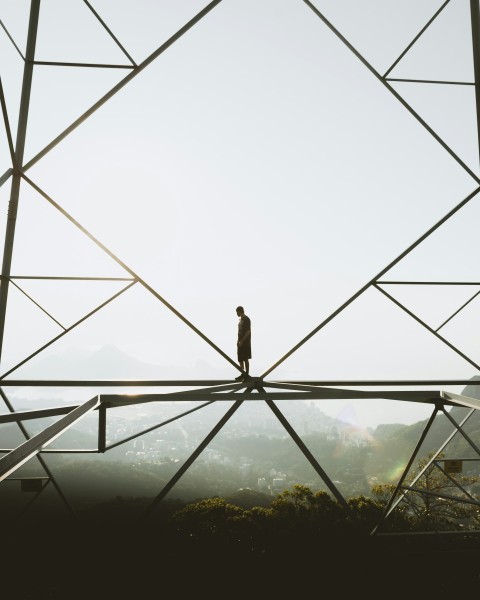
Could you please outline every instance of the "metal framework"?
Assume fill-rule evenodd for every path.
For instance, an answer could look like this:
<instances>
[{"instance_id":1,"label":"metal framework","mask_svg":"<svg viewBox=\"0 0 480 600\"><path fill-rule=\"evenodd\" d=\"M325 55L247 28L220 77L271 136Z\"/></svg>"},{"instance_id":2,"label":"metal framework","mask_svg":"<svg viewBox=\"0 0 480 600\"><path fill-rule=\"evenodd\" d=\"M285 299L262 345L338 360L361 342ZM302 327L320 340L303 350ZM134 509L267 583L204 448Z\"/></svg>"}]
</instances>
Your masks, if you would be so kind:
<instances>
[{"instance_id":1,"label":"metal framework","mask_svg":"<svg viewBox=\"0 0 480 600\"><path fill-rule=\"evenodd\" d=\"M435 459L456 433L460 433L480 456L480 450L462 428L467 419L480 408L480 400L437 390L424 390L427 386L478 385L480 381L457 379L448 380L278 381L266 377L368 290L376 290L479 372L480 365L438 332L480 294L480 289L436 328L432 328L387 291L386 286L421 285L480 286L479 281L397 281L388 279L389 271L471 201L480 192L480 179L440 136L406 101L392 86L390 82L412 82L417 84L475 86L477 125L480 153L480 29L479 0L468 0L470 4L474 74L474 82L394 78L389 75L443 11L451 0L446 0L430 18L383 75L377 71L310 0L292 0L303 4L312 16L331 31L337 38L365 67L365 75L373 78L390 93L472 179L472 191L460 202L389 263L258 377L246 377L242 383L220 380L163 380L159 381L103 380L24 380L11 378L17 369L136 285L143 287L233 367L241 371L238 365L148 283L67 212L60 203L28 176L30 169L102 106L220 4L221 0L213 0L138 65L89 1L83 2L125 56L126 64L69 63L37 61L35 57L38 23L41 0L31 0L26 50L24 55L1 19L0 26L24 62L23 79L16 142L13 141L2 83L0 78L0 101L11 166L0 178L0 186L11 182L0 284L0 360L2 355L6 310L10 285L14 286L63 330L58 335L0 375L0 395L9 413L0 415L0 424L16 422L26 442L14 449L1 447L0 480L11 481L10 475L35 455L44 469L46 483L52 483L70 512L75 513L42 456L47 453L91 452L103 453L218 401L230 401L231 407L153 500L143 516L150 514L243 403L250 401L264 401L340 504L348 508L347 501L283 414L278 405L281 400L354 399L379 398L432 404L434 410L375 531L402 500L417 488L403 486L405 479L438 413L442 412L453 425L454 431L430 462L439 466ZM125 278L28 276L11 273L17 214L21 185L30 186L127 273ZM36 65L56 67L115 69L128 71L125 77L25 164L24 154L33 72ZM124 281L124 287L69 327L65 326L21 287L25 279ZM80 405L19 412L14 409L5 391L9 386L108 387L185 387L180 392L150 393L128 396L121 394L101 394ZM108 408L151 402L186 400L198 402L197 406L141 432L111 444L107 444L106 431ZM49 449L48 445L80 419L98 410L98 445L90 450ZM60 419L37 435L30 438L23 421L60 415ZM470 408L468 415L458 425L444 407ZM361 387L378 387L377 391L361 391ZM468 502L479 503L465 491ZM42 493L43 484L29 505ZM414 386L416 390L392 390Z\"/></svg>"}]
</instances>

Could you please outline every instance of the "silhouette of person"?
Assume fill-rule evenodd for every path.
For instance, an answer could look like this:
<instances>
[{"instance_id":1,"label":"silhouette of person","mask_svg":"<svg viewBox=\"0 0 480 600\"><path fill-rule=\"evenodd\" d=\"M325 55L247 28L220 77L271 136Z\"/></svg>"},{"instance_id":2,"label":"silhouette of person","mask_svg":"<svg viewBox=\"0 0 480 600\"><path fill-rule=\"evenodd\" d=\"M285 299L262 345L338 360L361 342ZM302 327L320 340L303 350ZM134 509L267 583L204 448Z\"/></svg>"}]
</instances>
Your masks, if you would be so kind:
<instances>
[{"instance_id":1,"label":"silhouette of person","mask_svg":"<svg viewBox=\"0 0 480 600\"><path fill-rule=\"evenodd\" d=\"M251 359L251 323L250 318L246 315L242 306L238 306L236 309L236 313L239 318L238 327L237 352L237 356L239 364L243 371L245 371L247 378L249 373L249 359ZM246 378L243 373L234 379L237 381L242 381Z\"/></svg>"}]
</instances>

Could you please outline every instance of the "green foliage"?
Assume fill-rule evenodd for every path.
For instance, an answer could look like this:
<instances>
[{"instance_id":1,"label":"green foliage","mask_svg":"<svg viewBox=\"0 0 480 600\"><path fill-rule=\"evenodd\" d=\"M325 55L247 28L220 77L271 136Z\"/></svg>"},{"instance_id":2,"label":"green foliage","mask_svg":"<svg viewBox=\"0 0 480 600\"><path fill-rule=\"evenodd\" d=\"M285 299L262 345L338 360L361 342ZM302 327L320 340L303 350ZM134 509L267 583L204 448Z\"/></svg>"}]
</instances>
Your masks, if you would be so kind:
<instances>
[{"instance_id":1,"label":"green foliage","mask_svg":"<svg viewBox=\"0 0 480 600\"><path fill-rule=\"evenodd\" d=\"M438 530L461 529L467 526L475 526L478 507L460 500L469 498L461 488L465 489L478 482L478 477L452 473L448 475L432 461L435 454L431 453L426 457L419 461L415 469L406 480L406 485L418 491L414 493L410 492L405 496L412 511L415 515L420 528L427 530ZM435 458L440 461L445 455L440 454Z\"/></svg>"}]
</instances>

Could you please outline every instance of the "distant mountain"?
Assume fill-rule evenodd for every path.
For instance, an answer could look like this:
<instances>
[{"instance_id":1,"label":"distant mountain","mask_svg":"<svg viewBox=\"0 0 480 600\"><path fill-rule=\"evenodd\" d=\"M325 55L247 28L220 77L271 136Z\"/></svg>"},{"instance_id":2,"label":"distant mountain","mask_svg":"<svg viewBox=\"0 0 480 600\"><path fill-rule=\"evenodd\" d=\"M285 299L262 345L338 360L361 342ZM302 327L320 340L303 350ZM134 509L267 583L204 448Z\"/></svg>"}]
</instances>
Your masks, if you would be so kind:
<instances>
[{"instance_id":1,"label":"distant mountain","mask_svg":"<svg viewBox=\"0 0 480 600\"><path fill-rule=\"evenodd\" d=\"M373 431L373 438L377 446L370 467L372 472L386 473L396 465L406 464L412 453L427 423L427 419L410 425L380 425ZM418 458L424 457L430 452L435 452L439 450L454 431L454 427L444 414L438 413L433 424L430 429L419 453ZM448 458L480 458L461 434L457 433L445 448L443 454ZM464 424L463 429L476 445L480 445L480 411L475 411ZM452 407L448 412L459 424L468 413L470 409L458 407ZM462 391L462 395L480 399L480 386L468 385ZM464 471L468 471L477 475L480 462L473 461L464 465ZM475 376L470 379L476 381L480 380L480 376Z\"/></svg>"},{"instance_id":2,"label":"distant mountain","mask_svg":"<svg viewBox=\"0 0 480 600\"><path fill-rule=\"evenodd\" d=\"M62 354L47 356L31 364L26 364L21 370L22 378L43 379L178 379L201 378L206 379L212 377L225 378L232 374L232 369L216 369L200 360L193 364L184 366L158 365L140 360L130 355L113 345L106 345L91 353L79 352L73 349ZM12 374L11 378L16 378L16 374Z\"/></svg>"},{"instance_id":3,"label":"distant mountain","mask_svg":"<svg viewBox=\"0 0 480 600\"><path fill-rule=\"evenodd\" d=\"M467 385L462 391L462 395L468 396L468 397L480 399L480 385ZM480 376L475 376L470 379L473 381L478 381L480 380Z\"/></svg>"}]
</instances>

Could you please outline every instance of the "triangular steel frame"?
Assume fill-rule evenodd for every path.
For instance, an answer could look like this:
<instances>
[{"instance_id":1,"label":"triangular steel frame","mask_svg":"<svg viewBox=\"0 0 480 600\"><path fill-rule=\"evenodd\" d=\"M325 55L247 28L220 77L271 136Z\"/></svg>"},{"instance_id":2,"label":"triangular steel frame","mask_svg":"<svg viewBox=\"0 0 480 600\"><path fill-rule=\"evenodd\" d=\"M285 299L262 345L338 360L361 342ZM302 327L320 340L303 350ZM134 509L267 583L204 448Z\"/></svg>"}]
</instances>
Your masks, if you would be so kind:
<instances>
[{"instance_id":1,"label":"triangular steel frame","mask_svg":"<svg viewBox=\"0 0 480 600\"><path fill-rule=\"evenodd\" d=\"M41 456L50 442L85 413L99 410L98 448L87 451L104 452L136 436L109 446L106 439L106 412L111 406L169 399L182 400L186 399L203 400L203 404L174 418L179 418L221 399L235 403L172 480L154 501L153 506L163 497L242 403L250 400L265 401L339 502L347 507L345 500L274 402L285 399L380 398L432 403L436 407L421 439L426 435L436 413L440 409L450 418L443 406L469 406L474 412L480 408L480 401L439 391L421 391L424 385L477 385L470 380L422 380L412 383L421 389L416 391L392 391L391 387L412 386L410 381L336 382L317 381L307 382L279 382L266 380L267 376L365 292L372 288L380 292L478 371L480 365L438 333L439 329L454 318L478 296L479 291L460 307L435 331L381 287L386 284L473 285L477 282L395 282L382 279L391 269L474 198L480 190L480 179L389 83L401 80L388 77L393 69L411 49L447 6L450 0L443 3L383 75L378 72L310 0L300 0L356 57L373 77L393 95L422 127L440 144L471 178L474 186L471 192L436 223L333 312L259 377L246 377L242 384L220 381L105 381L89 382L76 380L62 381L13 380L10 376L22 365L136 284L143 287L236 369L241 370L237 363L223 351L151 286L76 220L54 199L27 175L28 170L41 159L194 26L220 4L222 0L213 0L138 65L89 1L82 0L127 59L127 64L103 64L35 61L36 38L41 0L31 0L29 24L25 56L0 19L0 25L24 62L24 71L16 142L13 141L2 84L0 78L0 104L12 165L0 178L0 187L11 179L11 188L0 284L0 360L2 351L9 285L13 284L64 331L0 376L0 394L10 414L0 416L0 422L16 421L27 442L16 449L2 449L7 455L0 459L0 480L4 479L29 457L38 456L44 470L69 509L73 513L64 495ZM82 232L125 271L126 287L67 328L21 288L18 280L29 276L11 274L17 212L22 182L29 186ZM38 64L76 68L89 67L127 70L128 74L28 162L23 163L33 70ZM97 386L152 386L198 387L198 390L134 397L101 395L83 405L61 409L44 409L17 414L2 388L12 385L87 386L93 383ZM475 85L478 135L480 152L480 20L478 0L470 0L475 82L403 80L423 84ZM56 424L30 439L22 420L47 416L62 416ZM366 386L382 386L382 390L375 393L354 389ZM172 421L172 419L148 429L138 436ZM386 512L394 510L395 493ZM239 399L238 390L245 391ZM114 278L96 278L108 281Z\"/></svg>"}]
</instances>

